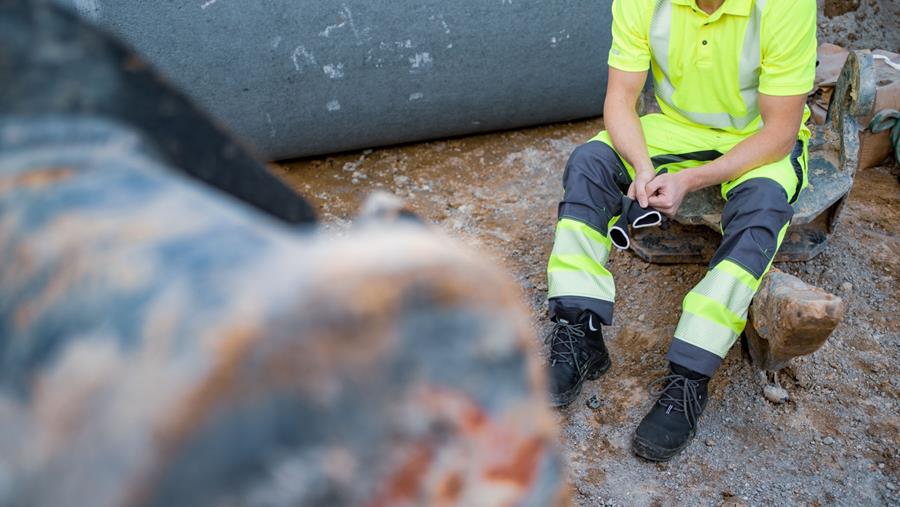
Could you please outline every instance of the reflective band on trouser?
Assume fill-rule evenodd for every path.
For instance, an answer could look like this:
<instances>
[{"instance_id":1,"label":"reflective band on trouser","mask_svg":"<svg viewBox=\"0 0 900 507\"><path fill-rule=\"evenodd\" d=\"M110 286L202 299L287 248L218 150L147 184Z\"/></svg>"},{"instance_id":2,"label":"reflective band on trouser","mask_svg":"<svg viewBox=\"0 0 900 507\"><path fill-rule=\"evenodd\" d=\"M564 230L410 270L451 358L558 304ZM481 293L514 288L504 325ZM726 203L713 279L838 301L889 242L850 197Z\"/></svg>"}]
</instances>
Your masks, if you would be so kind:
<instances>
[{"instance_id":1,"label":"reflective band on trouser","mask_svg":"<svg viewBox=\"0 0 900 507\"><path fill-rule=\"evenodd\" d=\"M591 227L578 221L563 218L558 223L553 251L549 259L548 272L549 299L570 296L597 299L612 303L615 296L615 289L612 275L605 267L610 253L611 243L609 239Z\"/></svg>"},{"instance_id":2,"label":"reflective band on trouser","mask_svg":"<svg viewBox=\"0 0 900 507\"><path fill-rule=\"evenodd\" d=\"M733 116L727 113L701 113L686 111L675 105L674 100L675 88L670 79L668 56L669 52L672 15L672 0L659 0L651 22L650 37L651 48L654 60L662 75L661 79L654 79L656 95L667 106L684 117L698 124L720 129L733 128L739 130L745 129L760 116L758 87L759 83L759 70L761 62L761 23L764 0L757 0L748 22L739 63L739 79L741 94L747 113L741 116Z\"/></svg>"},{"instance_id":3,"label":"reflective band on trouser","mask_svg":"<svg viewBox=\"0 0 900 507\"><path fill-rule=\"evenodd\" d=\"M683 314L675 333L676 339L713 354L719 359L724 358L746 325L748 308L761 282L737 264L727 259L715 266L697 286L685 297L683 305Z\"/></svg>"}]
</instances>

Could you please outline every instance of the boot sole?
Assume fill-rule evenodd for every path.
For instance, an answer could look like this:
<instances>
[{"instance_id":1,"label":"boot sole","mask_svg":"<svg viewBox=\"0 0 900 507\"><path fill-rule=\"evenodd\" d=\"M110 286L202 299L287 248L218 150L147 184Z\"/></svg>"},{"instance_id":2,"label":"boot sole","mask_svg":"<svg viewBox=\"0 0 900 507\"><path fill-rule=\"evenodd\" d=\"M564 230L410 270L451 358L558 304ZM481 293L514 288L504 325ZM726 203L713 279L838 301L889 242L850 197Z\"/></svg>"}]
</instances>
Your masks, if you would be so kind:
<instances>
[{"instance_id":1,"label":"boot sole","mask_svg":"<svg viewBox=\"0 0 900 507\"><path fill-rule=\"evenodd\" d=\"M680 447L673 449L668 449L657 446L635 435L632 441L632 451L638 456L649 461L656 462L665 462L669 461L684 450L694 439L696 431L692 431L686 441Z\"/></svg>"},{"instance_id":2,"label":"boot sole","mask_svg":"<svg viewBox=\"0 0 900 507\"><path fill-rule=\"evenodd\" d=\"M573 389L560 395L551 395L550 406L553 408L562 408L571 404L579 395L585 381L590 381L597 380L611 368L611 358L607 355L606 360L592 368L588 368L581 380Z\"/></svg>"}]
</instances>

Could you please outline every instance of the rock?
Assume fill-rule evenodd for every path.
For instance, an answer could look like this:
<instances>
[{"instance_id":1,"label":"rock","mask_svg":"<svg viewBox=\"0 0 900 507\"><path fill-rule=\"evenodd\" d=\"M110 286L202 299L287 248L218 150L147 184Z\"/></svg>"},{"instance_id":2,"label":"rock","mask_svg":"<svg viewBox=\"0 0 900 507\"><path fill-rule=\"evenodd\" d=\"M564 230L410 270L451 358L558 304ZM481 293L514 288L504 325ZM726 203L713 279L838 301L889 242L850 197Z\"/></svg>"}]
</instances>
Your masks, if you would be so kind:
<instances>
[{"instance_id":1,"label":"rock","mask_svg":"<svg viewBox=\"0 0 900 507\"><path fill-rule=\"evenodd\" d=\"M589 408L593 410L598 410L601 406L601 405L600 401L596 394L594 394L588 399L587 404L588 408Z\"/></svg>"},{"instance_id":2,"label":"rock","mask_svg":"<svg viewBox=\"0 0 900 507\"><path fill-rule=\"evenodd\" d=\"M860 5L860 0L825 0L824 9L825 16L830 18L842 15L847 13L856 11Z\"/></svg>"},{"instance_id":3,"label":"rock","mask_svg":"<svg viewBox=\"0 0 900 507\"><path fill-rule=\"evenodd\" d=\"M846 294L852 291L853 287L853 284L849 282L846 282L841 285L841 291Z\"/></svg>"},{"instance_id":4,"label":"rock","mask_svg":"<svg viewBox=\"0 0 900 507\"><path fill-rule=\"evenodd\" d=\"M766 277L750 308L746 334L751 355L757 367L769 371L777 371L784 367L792 358L813 353L820 348L845 316L846 306L842 299L823 290L812 286L789 274L773 269Z\"/></svg>"},{"instance_id":5,"label":"rock","mask_svg":"<svg viewBox=\"0 0 900 507\"><path fill-rule=\"evenodd\" d=\"M832 446L835 442L834 438L833 438L829 436L825 438L824 438L822 442L826 445L828 446Z\"/></svg>"},{"instance_id":6,"label":"rock","mask_svg":"<svg viewBox=\"0 0 900 507\"><path fill-rule=\"evenodd\" d=\"M790 401L790 394L783 388L773 384L768 384L763 388L764 397L769 401L775 404L783 404Z\"/></svg>"},{"instance_id":7,"label":"rock","mask_svg":"<svg viewBox=\"0 0 900 507\"><path fill-rule=\"evenodd\" d=\"M722 493L722 501L720 505L722 507L745 507L749 506L749 503L741 497L736 496L732 491L726 491Z\"/></svg>"},{"instance_id":8,"label":"rock","mask_svg":"<svg viewBox=\"0 0 900 507\"><path fill-rule=\"evenodd\" d=\"M376 191L369 195L365 200L359 211L358 221L361 223L390 223L403 219L407 219L415 221L421 221L404 200L390 193L382 191Z\"/></svg>"}]
</instances>

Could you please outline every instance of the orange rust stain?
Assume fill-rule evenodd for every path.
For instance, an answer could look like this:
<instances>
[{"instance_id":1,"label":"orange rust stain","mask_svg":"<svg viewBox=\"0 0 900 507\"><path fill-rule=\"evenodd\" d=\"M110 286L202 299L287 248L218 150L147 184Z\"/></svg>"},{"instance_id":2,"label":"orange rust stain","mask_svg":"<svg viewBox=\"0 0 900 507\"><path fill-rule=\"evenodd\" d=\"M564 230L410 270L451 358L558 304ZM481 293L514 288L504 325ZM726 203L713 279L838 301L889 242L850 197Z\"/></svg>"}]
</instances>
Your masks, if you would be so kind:
<instances>
[{"instance_id":1,"label":"orange rust stain","mask_svg":"<svg viewBox=\"0 0 900 507\"><path fill-rule=\"evenodd\" d=\"M211 413L214 405L235 387L235 373L257 335L255 331L244 329L239 329L224 337L218 344L216 365L205 380L194 392L189 395L177 413L179 417L165 428L161 436L166 443L172 446L186 437L202 424L204 418Z\"/></svg>"},{"instance_id":2,"label":"orange rust stain","mask_svg":"<svg viewBox=\"0 0 900 507\"><path fill-rule=\"evenodd\" d=\"M40 188L70 177L75 174L75 169L70 167L48 167L50 168L32 169L11 178L0 179L0 193L23 188Z\"/></svg>"},{"instance_id":3,"label":"orange rust stain","mask_svg":"<svg viewBox=\"0 0 900 507\"><path fill-rule=\"evenodd\" d=\"M438 501L445 504L453 504L457 502L463 490L464 484L464 480L462 476L459 472L455 472L450 475L442 479L438 485L437 492Z\"/></svg>"},{"instance_id":4,"label":"orange rust stain","mask_svg":"<svg viewBox=\"0 0 900 507\"><path fill-rule=\"evenodd\" d=\"M216 364L204 382L189 395L173 413L177 415L174 420L165 424L157 434L160 441L161 455L155 462L156 466L143 471L136 483L125 495L124 505L140 505L153 495L155 484L170 456L176 453L181 443L189 437L204 421L211 412L216 403L235 387L235 373L258 333L249 329L239 329L222 338L219 344Z\"/></svg>"},{"instance_id":5,"label":"orange rust stain","mask_svg":"<svg viewBox=\"0 0 900 507\"><path fill-rule=\"evenodd\" d=\"M474 402L473 405L468 407L464 414L462 426L465 431L472 433L476 433L482 430L488 423L488 416L480 407L474 406Z\"/></svg>"},{"instance_id":6,"label":"orange rust stain","mask_svg":"<svg viewBox=\"0 0 900 507\"><path fill-rule=\"evenodd\" d=\"M259 378L272 385L282 385L297 386L305 392L322 394L321 386L329 384L333 379L349 385L358 382L366 382L367 378L378 373L373 366L384 362L395 349L393 329L389 324L375 318L360 318L354 314L343 322L335 322L326 318L317 323L315 328L303 328L303 339L298 335L291 339L267 343L262 356L262 365ZM314 308L305 310L314 315L331 310Z\"/></svg>"},{"instance_id":7,"label":"orange rust stain","mask_svg":"<svg viewBox=\"0 0 900 507\"><path fill-rule=\"evenodd\" d=\"M512 458L508 463L489 469L486 473L486 478L492 481L509 482L522 486L528 486L532 481L537 470L538 461L543 451L544 443L540 437L534 437L529 440L519 447Z\"/></svg>"},{"instance_id":8,"label":"orange rust stain","mask_svg":"<svg viewBox=\"0 0 900 507\"><path fill-rule=\"evenodd\" d=\"M435 386L427 386L420 388L416 396L417 402L421 407L434 417L438 417L451 423L465 434L473 435L485 430L490 422L487 413L470 397L463 393Z\"/></svg>"},{"instance_id":9,"label":"orange rust stain","mask_svg":"<svg viewBox=\"0 0 900 507\"><path fill-rule=\"evenodd\" d=\"M16 309L14 315L14 323L17 329L23 330L33 325L41 315L66 296L71 285L78 275L78 265L70 260L62 265L61 269L57 270L47 281L41 292Z\"/></svg>"},{"instance_id":10,"label":"orange rust stain","mask_svg":"<svg viewBox=\"0 0 900 507\"><path fill-rule=\"evenodd\" d=\"M388 480L386 489L383 494L379 495L370 502L370 507L384 507L397 504L399 500L414 500L421 487L422 482L427 473L427 468L433 459L433 451L428 443L419 443L413 450L410 456L397 473Z\"/></svg>"}]
</instances>

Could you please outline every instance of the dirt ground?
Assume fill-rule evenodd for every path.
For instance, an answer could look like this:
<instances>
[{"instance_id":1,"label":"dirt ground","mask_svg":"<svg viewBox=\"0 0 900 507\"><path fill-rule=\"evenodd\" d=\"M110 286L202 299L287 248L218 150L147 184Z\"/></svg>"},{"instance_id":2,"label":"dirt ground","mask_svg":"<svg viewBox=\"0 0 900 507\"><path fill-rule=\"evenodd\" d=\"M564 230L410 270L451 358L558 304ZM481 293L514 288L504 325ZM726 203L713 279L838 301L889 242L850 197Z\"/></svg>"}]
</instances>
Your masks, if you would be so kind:
<instances>
[{"instance_id":1,"label":"dirt ground","mask_svg":"<svg viewBox=\"0 0 900 507\"><path fill-rule=\"evenodd\" d=\"M900 333L898 289L900 270L900 188L895 170L885 167L860 173L838 231L823 254L809 263L780 263L776 266L848 300L849 316L825 346L814 355L798 359L781 375L793 399L784 406L773 406L761 396L762 385L741 346L734 347L712 384L712 395L695 442L670 464L648 464L630 454L630 435L650 404L646 385L666 370L664 354L678 319L681 297L704 276L704 265L659 266L646 264L630 253L613 253L610 262L619 294L615 324L605 331L615 366L599 381L588 383L580 399L558 414L571 466L575 505L900 505ZM540 335L546 334L546 261L551 250L563 169L570 151L603 127L600 119L293 162L277 166L275 171L318 206L327 228L344 229L367 193L381 188L405 198L419 214L502 263L520 283ZM590 409L585 402L595 394L601 401L598 409Z\"/></svg>"}]
</instances>

